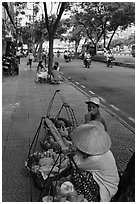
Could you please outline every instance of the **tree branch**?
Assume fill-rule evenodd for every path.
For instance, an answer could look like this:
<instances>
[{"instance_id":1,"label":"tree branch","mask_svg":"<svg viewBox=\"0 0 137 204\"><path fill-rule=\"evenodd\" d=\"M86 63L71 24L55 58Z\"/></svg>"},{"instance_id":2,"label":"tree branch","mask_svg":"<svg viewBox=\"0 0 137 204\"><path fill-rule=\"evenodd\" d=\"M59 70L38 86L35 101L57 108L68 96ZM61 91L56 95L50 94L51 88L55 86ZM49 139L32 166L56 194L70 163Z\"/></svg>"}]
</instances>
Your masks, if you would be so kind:
<instances>
[{"instance_id":1,"label":"tree branch","mask_svg":"<svg viewBox=\"0 0 137 204\"><path fill-rule=\"evenodd\" d=\"M59 2L57 10L56 15L58 15L59 11L60 4Z\"/></svg>"},{"instance_id":2,"label":"tree branch","mask_svg":"<svg viewBox=\"0 0 137 204\"><path fill-rule=\"evenodd\" d=\"M49 34L50 31L48 18L47 7L46 2L43 2L44 6L45 17L45 21L48 32Z\"/></svg>"},{"instance_id":3,"label":"tree branch","mask_svg":"<svg viewBox=\"0 0 137 204\"><path fill-rule=\"evenodd\" d=\"M11 22L16 30L17 32L17 29L15 25L12 17L9 10L8 3L6 2L2 2L2 5L6 10Z\"/></svg>"},{"instance_id":4,"label":"tree branch","mask_svg":"<svg viewBox=\"0 0 137 204\"><path fill-rule=\"evenodd\" d=\"M115 27L115 28L110 38L109 42L107 46L108 49L110 45L114 35L118 27L119 26Z\"/></svg>"},{"instance_id":5,"label":"tree branch","mask_svg":"<svg viewBox=\"0 0 137 204\"><path fill-rule=\"evenodd\" d=\"M61 5L59 12L59 13L53 27L53 31L52 29L53 34L55 34L56 30L62 15L64 11L66 6L66 2L62 2Z\"/></svg>"}]
</instances>

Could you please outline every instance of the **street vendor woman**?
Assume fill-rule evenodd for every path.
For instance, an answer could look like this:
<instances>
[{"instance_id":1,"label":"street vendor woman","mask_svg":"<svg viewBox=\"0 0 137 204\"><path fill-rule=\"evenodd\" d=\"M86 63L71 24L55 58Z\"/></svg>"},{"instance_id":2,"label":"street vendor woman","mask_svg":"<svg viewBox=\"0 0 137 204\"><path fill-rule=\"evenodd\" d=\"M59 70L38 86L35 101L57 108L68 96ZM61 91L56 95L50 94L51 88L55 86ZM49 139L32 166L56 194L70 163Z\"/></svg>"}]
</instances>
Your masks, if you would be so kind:
<instances>
[{"instance_id":1,"label":"street vendor woman","mask_svg":"<svg viewBox=\"0 0 137 204\"><path fill-rule=\"evenodd\" d=\"M107 125L105 120L100 113L100 99L97 97L93 97L89 98L89 100L85 102L87 105L88 113L85 114L85 123L89 123L90 121L95 120L101 122L104 126L106 132L107 130Z\"/></svg>"},{"instance_id":2,"label":"street vendor woman","mask_svg":"<svg viewBox=\"0 0 137 204\"><path fill-rule=\"evenodd\" d=\"M96 123L94 120L93 125L91 121L90 124L85 124L80 126L75 129L71 137L74 144L77 148L76 155L74 156L74 160L80 170L90 173L90 181L87 182L91 183L91 186L90 184L86 190L86 184L82 183L83 182L81 178L82 177L78 178L78 174L72 175L72 182L76 190L80 191L79 193L84 194L84 195L88 201L101 202L109 202L111 199L116 193L118 189L119 179L118 171L114 157L111 151L110 150L111 144L111 140L109 136L105 130L101 127L102 125L103 124L99 125L100 121ZM90 186L90 190L93 195L88 195L89 190L89 186ZM83 193L81 189L81 187L84 191ZM87 175L88 177L89 179L89 175Z\"/></svg>"}]
</instances>

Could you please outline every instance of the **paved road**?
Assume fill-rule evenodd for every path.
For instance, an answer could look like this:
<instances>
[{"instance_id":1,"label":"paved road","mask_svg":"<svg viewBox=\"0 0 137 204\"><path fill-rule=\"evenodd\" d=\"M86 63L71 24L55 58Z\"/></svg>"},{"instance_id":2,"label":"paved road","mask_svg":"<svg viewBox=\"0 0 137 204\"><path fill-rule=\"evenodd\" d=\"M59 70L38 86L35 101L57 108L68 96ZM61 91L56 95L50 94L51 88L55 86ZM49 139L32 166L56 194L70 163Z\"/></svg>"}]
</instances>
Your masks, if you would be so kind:
<instances>
[{"instance_id":1,"label":"paved road","mask_svg":"<svg viewBox=\"0 0 137 204\"><path fill-rule=\"evenodd\" d=\"M98 95L107 104L118 114L122 117L127 118L130 124L130 121L134 127L135 107L135 71L136 70L123 67L115 66L111 69L106 67L106 64L98 62L92 62L91 68L90 69L86 69L84 68L82 60L73 60L73 61L69 63L65 63L62 57L58 59L54 59L59 61L62 67L61 72L64 73L64 76L68 77L75 82L75 84L86 91L91 91L91 93Z\"/></svg>"}]
</instances>

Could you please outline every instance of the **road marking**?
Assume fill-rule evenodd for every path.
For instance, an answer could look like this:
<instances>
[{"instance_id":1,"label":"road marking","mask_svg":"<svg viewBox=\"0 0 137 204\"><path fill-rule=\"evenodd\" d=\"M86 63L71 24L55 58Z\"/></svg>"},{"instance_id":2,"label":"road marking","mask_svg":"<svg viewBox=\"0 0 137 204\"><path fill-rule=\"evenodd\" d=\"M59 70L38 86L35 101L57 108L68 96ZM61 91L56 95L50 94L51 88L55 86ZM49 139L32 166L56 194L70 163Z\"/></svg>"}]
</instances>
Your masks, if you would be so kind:
<instances>
[{"instance_id":1,"label":"road marking","mask_svg":"<svg viewBox=\"0 0 137 204\"><path fill-rule=\"evenodd\" d=\"M77 84L79 84L79 82L74 82Z\"/></svg>"},{"instance_id":2,"label":"road marking","mask_svg":"<svg viewBox=\"0 0 137 204\"><path fill-rule=\"evenodd\" d=\"M85 88L85 86L81 85L82 88Z\"/></svg>"},{"instance_id":3,"label":"road marking","mask_svg":"<svg viewBox=\"0 0 137 204\"><path fill-rule=\"evenodd\" d=\"M132 117L128 117L128 119L135 123L135 121Z\"/></svg>"},{"instance_id":4,"label":"road marking","mask_svg":"<svg viewBox=\"0 0 137 204\"><path fill-rule=\"evenodd\" d=\"M113 105L110 105L111 107L118 111L121 110L119 109Z\"/></svg>"},{"instance_id":5,"label":"road marking","mask_svg":"<svg viewBox=\"0 0 137 204\"><path fill-rule=\"evenodd\" d=\"M90 91L89 90L90 93L95 94L94 92Z\"/></svg>"},{"instance_id":6,"label":"road marking","mask_svg":"<svg viewBox=\"0 0 137 204\"><path fill-rule=\"evenodd\" d=\"M104 98L100 97L99 98L104 102L106 102L106 100Z\"/></svg>"}]
</instances>

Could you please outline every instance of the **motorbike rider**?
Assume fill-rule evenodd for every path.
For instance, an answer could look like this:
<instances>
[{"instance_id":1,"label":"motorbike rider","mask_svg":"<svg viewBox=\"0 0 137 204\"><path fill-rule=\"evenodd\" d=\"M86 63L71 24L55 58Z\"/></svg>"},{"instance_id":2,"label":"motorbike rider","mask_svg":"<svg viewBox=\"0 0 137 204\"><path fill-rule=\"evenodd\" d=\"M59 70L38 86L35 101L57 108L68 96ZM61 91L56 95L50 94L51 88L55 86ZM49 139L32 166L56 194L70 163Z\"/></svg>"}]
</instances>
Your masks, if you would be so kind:
<instances>
[{"instance_id":1,"label":"motorbike rider","mask_svg":"<svg viewBox=\"0 0 137 204\"><path fill-rule=\"evenodd\" d=\"M64 52L64 58L66 62L69 61L68 52L66 49Z\"/></svg>"},{"instance_id":2,"label":"motorbike rider","mask_svg":"<svg viewBox=\"0 0 137 204\"><path fill-rule=\"evenodd\" d=\"M91 56L89 52L85 52L84 55L84 63L85 67L87 67L90 65L91 61ZM89 62L89 65L88 64Z\"/></svg>"},{"instance_id":3,"label":"motorbike rider","mask_svg":"<svg viewBox=\"0 0 137 204\"><path fill-rule=\"evenodd\" d=\"M60 55L60 51L58 49L57 53L57 57L61 56Z\"/></svg>"},{"instance_id":4,"label":"motorbike rider","mask_svg":"<svg viewBox=\"0 0 137 204\"><path fill-rule=\"evenodd\" d=\"M107 64L107 68L108 67L112 68L113 67L113 63L111 62L115 59L114 58L110 50L109 49L106 53Z\"/></svg>"}]
</instances>

